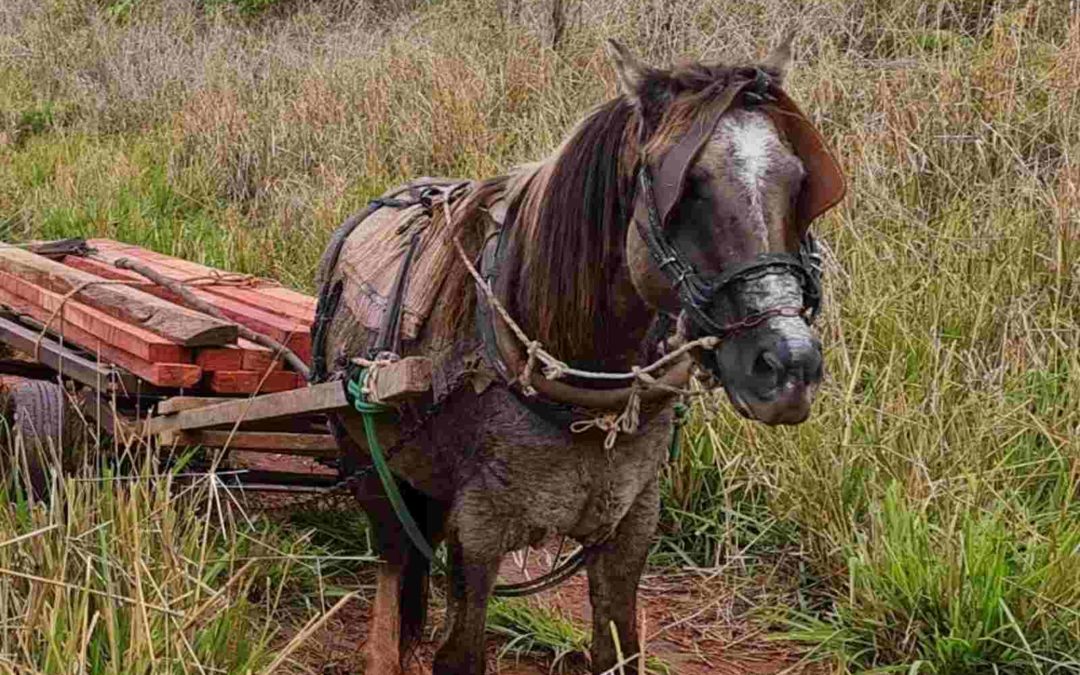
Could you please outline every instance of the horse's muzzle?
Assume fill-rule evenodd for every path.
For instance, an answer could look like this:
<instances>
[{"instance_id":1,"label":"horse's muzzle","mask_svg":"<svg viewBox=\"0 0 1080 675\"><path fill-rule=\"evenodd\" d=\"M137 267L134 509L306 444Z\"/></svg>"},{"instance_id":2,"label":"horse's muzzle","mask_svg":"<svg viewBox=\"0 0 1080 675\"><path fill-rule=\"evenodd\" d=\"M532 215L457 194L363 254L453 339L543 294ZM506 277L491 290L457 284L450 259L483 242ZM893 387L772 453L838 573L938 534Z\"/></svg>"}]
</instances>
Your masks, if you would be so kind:
<instances>
[{"instance_id":1,"label":"horse's muzzle","mask_svg":"<svg viewBox=\"0 0 1080 675\"><path fill-rule=\"evenodd\" d=\"M710 368L720 379L734 407L746 417L768 424L798 424L808 417L817 388L823 377L823 361L820 342L810 334L790 336L782 332L766 330L761 332L758 339L751 342L755 350L748 350L745 343L734 358L724 359L723 347L715 356L715 366Z\"/></svg>"}]
</instances>

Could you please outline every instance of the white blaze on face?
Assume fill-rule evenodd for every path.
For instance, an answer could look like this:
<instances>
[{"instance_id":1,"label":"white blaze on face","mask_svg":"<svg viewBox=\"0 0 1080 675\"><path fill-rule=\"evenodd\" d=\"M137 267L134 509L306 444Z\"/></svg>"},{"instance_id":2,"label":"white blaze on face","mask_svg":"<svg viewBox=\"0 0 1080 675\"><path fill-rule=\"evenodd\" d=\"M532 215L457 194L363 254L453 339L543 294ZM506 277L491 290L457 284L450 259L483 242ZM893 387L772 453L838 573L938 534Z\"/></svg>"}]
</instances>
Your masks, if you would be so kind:
<instances>
[{"instance_id":1,"label":"white blaze on face","mask_svg":"<svg viewBox=\"0 0 1080 675\"><path fill-rule=\"evenodd\" d=\"M759 226L757 230L767 250L768 234L766 229L764 195L768 187L767 181L771 168L778 158L783 156L784 148L775 128L764 112L737 110L723 116L716 130L714 137L727 159L726 168L730 176L747 198L752 212L751 216Z\"/></svg>"},{"instance_id":2,"label":"white blaze on face","mask_svg":"<svg viewBox=\"0 0 1080 675\"><path fill-rule=\"evenodd\" d=\"M734 157L737 161L736 174L741 182L756 201L760 201L760 195L770 163L773 144L778 143L775 132L770 124L760 115L734 117L729 116L724 119L729 121Z\"/></svg>"}]
</instances>

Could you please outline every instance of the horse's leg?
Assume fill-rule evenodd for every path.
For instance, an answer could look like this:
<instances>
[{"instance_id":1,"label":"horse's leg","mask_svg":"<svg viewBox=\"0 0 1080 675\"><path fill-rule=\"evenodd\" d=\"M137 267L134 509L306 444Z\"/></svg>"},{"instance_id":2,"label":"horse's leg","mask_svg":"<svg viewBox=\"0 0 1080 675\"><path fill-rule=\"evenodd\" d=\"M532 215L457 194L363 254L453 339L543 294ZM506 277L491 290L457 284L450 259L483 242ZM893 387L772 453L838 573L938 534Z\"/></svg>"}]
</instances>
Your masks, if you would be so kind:
<instances>
[{"instance_id":1,"label":"horse's leg","mask_svg":"<svg viewBox=\"0 0 1080 675\"><path fill-rule=\"evenodd\" d=\"M356 488L357 497L365 511L379 547L380 561L377 568L376 593L365 648L365 673L372 675L398 675L422 635L427 606L429 561L410 543L376 476L368 476ZM410 511L430 541L441 536L442 516L439 506L402 482L398 484Z\"/></svg>"},{"instance_id":2,"label":"horse's leg","mask_svg":"<svg viewBox=\"0 0 1080 675\"><path fill-rule=\"evenodd\" d=\"M450 576L448 580L446 623L444 630L445 639L436 654L432 675L483 675L486 667L485 636L487 602L496 581L501 556L475 555L453 537L448 542L450 565Z\"/></svg>"},{"instance_id":3,"label":"horse's leg","mask_svg":"<svg viewBox=\"0 0 1080 675\"><path fill-rule=\"evenodd\" d=\"M593 630L591 656L593 673L602 673L617 665L616 645L611 630L611 622L615 626L622 655L626 658L638 653L640 644L637 629L637 589L659 517L659 494L658 481L654 481L639 495L607 543L588 549L588 571L590 598L593 611ZM625 673L638 673L637 658L624 666Z\"/></svg>"},{"instance_id":4,"label":"horse's leg","mask_svg":"<svg viewBox=\"0 0 1080 675\"><path fill-rule=\"evenodd\" d=\"M378 547L380 558L376 573L376 594L369 623L368 638L364 646L365 672L374 675L398 675L421 638L426 617L429 586L429 563L409 540L386 495L380 479L370 472L351 487L366 515ZM398 487L406 504L428 541L434 543L442 538L444 511L439 503L430 499L403 481L398 481ZM352 475L370 463L367 451L353 440L344 421L337 416L330 416L330 429L342 451L343 470Z\"/></svg>"},{"instance_id":5,"label":"horse's leg","mask_svg":"<svg viewBox=\"0 0 1080 675\"><path fill-rule=\"evenodd\" d=\"M402 570L400 617L400 655L402 666L411 657L422 638L427 616L431 562L414 546L408 541L406 556ZM445 512L443 505L402 482L401 489L402 495L425 537L433 548L442 540Z\"/></svg>"}]
</instances>

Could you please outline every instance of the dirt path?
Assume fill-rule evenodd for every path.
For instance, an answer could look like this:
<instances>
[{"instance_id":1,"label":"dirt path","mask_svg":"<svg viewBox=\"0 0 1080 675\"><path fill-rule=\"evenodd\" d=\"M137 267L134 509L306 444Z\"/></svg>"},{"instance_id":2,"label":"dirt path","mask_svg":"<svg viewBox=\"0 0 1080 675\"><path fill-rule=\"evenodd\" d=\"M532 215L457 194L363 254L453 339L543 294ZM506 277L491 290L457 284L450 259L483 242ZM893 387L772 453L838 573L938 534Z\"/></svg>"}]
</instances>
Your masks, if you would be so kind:
<instances>
[{"instance_id":1,"label":"dirt path","mask_svg":"<svg viewBox=\"0 0 1080 675\"><path fill-rule=\"evenodd\" d=\"M737 608L740 601L721 581L698 574L658 572L646 575L639 592L641 616L646 637L646 653L652 659L665 665L670 673L682 675L768 675L782 673L804 674L824 672L821 668L799 664L800 652L791 645L768 640L765 632L746 620ZM359 647L365 639L369 605L366 601L347 609L335 617L299 652L296 672L309 672L333 675L362 672ZM579 675L589 672L587 661L582 655L570 655L553 666L552 655L499 655L507 640L494 635L489 637L489 672L504 675L545 675L552 672ZM585 575L581 573L561 586L529 599L534 606L563 614L587 631L591 618ZM427 638L419 651L419 662L410 669L409 675L429 674L441 619L441 608L435 607Z\"/></svg>"},{"instance_id":2,"label":"dirt path","mask_svg":"<svg viewBox=\"0 0 1080 675\"><path fill-rule=\"evenodd\" d=\"M747 617L748 602L718 576L705 573L656 570L646 573L639 588L639 620L645 640L645 653L653 662L665 665L668 672L680 675L739 675L806 674L827 672L822 668L800 663L801 653L794 645L769 639L766 629ZM366 638L371 595L343 609L297 651L293 672L341 675L362 673L360 648ZM576 675L588 673L587 657L579 653L558 660L550 653L519 655L506 648L510 639L489 633L489 672L504 675L545 675L552 672ZM587 633L591 630L591 611L585 574L581 572L557 587L523 600L542 613L555 613L567 618ZM432 657L438 644L443 608L438 590L433 593L427 636L408 675L425 675L431 672ZM508 555L499 577L502 582L516 582L525 579L519 565ZM326 472L325 468L298 458L282 456L291 472ZM244 465L257 466L272 461L279 471L283 467L278 459L234 453ZM526 560L530 576L536 577L548 569L536 554ZM291 501L293 497L264 495L257 500L263 506ZM283 634L283 645L302 627L294 625ZM556 544L551 542L550 553L555 554Z\"/></svg>"}]
</instances>

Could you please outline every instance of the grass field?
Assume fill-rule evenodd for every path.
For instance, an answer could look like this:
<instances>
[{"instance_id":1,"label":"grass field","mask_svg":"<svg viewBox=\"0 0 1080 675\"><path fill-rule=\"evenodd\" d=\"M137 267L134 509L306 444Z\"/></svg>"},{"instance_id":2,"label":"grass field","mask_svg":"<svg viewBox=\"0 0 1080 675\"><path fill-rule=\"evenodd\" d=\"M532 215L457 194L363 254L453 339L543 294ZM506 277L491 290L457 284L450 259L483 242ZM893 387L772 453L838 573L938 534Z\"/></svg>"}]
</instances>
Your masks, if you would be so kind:
<instances>
[{"instance_id":1,"label":"grass field","mask_svg":"<svg viewBox=\"0 0 1080 675\"><path fill-rule=\"evenodd\" d=\"M763 626L800 643L835 672L976 673L1080 673L1080 101L1080 8L1065 0L864 0L565 1L565 27L555 41L549 2L458 0L5 0L0 6L0 239L11 241L84 235L111 237L310 289L317 259L332 228L385 187L418 175L485 176L548 153L590 106L616 93L602 39L614 36L655 64L687 58L742 60L758 56L790 26L798 30L796 66L787 86L835 146L852 188L845 203L816 225L827 248L826 311L821 325L829 372L811 421L795 429L768 429L739 420L721 399L697 405L683 454L666 472L663 532L653 552L653 566L709 568L747 596ZM281 525L249 520L206 482L173 499L160 481L68 481L63 502L33 506L15 492L0 495L0 671L71 673L70 654L90 673L259 671L281 654L281 617L318 617L349 589L296 555L367 555L366 542L324 529L325 519ZM500 630L544 632L507 609ZM337 560L335 579L352 567Z\"/></svg>"}]
</instances>

